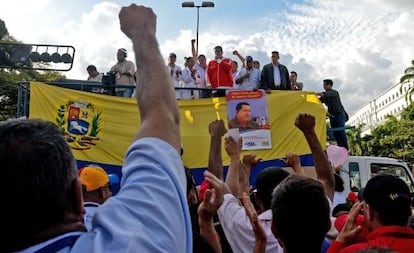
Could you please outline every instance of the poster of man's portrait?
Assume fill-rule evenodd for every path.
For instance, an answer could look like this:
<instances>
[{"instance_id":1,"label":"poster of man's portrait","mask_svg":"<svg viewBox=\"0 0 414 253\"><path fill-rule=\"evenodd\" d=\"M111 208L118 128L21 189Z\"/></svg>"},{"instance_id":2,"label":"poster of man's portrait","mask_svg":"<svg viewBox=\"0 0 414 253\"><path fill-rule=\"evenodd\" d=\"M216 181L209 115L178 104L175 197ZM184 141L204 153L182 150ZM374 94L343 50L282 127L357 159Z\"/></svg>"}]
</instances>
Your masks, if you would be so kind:
<instances>
[{"instance_id":1,"label":"poster of man's portrait","mask_svg":"<svg viewBox=\"0 0 414 253\"><path fill-rule=\"evenodd\" d=\"M270 129L267 106L265 92L262 90L253 90L249 91L245 90L229 90L226 94L227 104L228 126L229 129L238 129L243 140L243 150L262 149L267 149L271 148L271 140Z\"/></svg>"}]
</instances>

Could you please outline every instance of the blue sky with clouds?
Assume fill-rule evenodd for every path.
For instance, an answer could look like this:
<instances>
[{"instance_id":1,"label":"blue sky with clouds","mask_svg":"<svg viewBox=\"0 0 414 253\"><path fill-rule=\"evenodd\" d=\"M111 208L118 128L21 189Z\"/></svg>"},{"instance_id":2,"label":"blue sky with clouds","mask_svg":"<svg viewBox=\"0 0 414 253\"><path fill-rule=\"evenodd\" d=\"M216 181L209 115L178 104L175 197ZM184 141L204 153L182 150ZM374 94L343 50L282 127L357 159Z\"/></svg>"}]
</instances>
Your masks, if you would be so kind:
<instances>
[{"instance_id":1,"label":"blue sky with clouds","mask_svg":"<svg viewBox=\"0 0 414 253\"><path fill-rule=\"evenodd\" d=\"M414 0L349 0L345 1L327 0L305 0L301 1L279 0L215 0L215 8L200 8L199 51L212 59L214 45L222 45L226 56L232 57L231 52L236 49L243 55L251 55L264 65L270 61L269 52L277 49L281 55L280 62L298 73L298 79L303 82L305 90L322 91L322 79L329 78L334 79L334 88L340 91L344 105L348 111L352 112L369 100L397 82L399 78L414 58ZM87 79L86 67L90 64L95 64L100 72L106 72L116 61L116 48L125 47L130 51L129 58L134 60L130 41L119 30L118 12L122 6L130 5L130 1L66 0L14 0L3 3L0 12L0 19L4 20L11 36L27 43L59 44L72 45L76 48L75 63L72 71L63 73L69 78L78 79ZM158 18L157 34L162 54L166 60L169 52L175 52L178 57L178 63L182 65L184 56L190 56L190 40L196 37L196 8L181 8L182 1L170 0L147 0L135 3L152 7Z\"/></svg>"}]
</instances>

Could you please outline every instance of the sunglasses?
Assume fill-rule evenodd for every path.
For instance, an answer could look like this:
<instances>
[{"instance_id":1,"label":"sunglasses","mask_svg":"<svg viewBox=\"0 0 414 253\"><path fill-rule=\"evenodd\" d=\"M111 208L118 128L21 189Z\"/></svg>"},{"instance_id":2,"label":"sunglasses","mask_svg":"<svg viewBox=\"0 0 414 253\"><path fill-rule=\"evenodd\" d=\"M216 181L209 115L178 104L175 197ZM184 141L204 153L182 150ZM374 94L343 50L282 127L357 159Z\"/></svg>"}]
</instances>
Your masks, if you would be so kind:
<instances>
[{"instance_id":1,"label":"sunglasses","mask_svg":"<svg viewBox=\"0 0 414 253\"><path fill-rule=\"evenodd\" d=\"M108 182L107 184L102 187L107 187L109 191L113 192L112 191L112 187L113 187L112 183Z\"/></svg>"}]
</instances>

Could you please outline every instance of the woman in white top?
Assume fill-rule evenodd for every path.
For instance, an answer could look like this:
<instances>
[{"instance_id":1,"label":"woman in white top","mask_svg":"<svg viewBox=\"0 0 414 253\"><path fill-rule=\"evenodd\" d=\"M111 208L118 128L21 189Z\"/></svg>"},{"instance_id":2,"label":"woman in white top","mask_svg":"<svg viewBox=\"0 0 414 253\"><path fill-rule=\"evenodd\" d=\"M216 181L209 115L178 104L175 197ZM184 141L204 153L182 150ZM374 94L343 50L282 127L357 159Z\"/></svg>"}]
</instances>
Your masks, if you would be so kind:
<instances>
[{"instance_id":1,"label":"woman in white top","mask_svg":"<svg viewBox=\"0 0 414 253\"><path fill-rule=\"evenodd\" d=\"M197 87L196 80L197 73L195 68L194 67L194 61L193 57L188 57L186 58L185 59L186 66L185 68L182 72L183 87L186 88L195 88ZM181 95L181 99L199 98L199 91L197 90L182 90Z\"/></svg>"}]
</instances>

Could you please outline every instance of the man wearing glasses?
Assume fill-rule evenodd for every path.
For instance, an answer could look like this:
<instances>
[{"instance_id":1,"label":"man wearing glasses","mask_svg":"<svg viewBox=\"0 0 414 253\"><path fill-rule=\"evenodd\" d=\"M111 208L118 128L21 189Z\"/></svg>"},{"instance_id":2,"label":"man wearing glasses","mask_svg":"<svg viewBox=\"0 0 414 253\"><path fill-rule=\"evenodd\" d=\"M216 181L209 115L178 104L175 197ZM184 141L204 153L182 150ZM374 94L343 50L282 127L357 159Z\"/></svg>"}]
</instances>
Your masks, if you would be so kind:
<instances>
[{"instance_id":1,"label":"man wearing glasses","mask_svg":"<svg viewBox=\"0 0 414 253\"><path fill-rule=\"evenodd\" d=\"M88 231L91 231L92 227L92 222L93 216L97 208L105 202L109 198L112 196L112 185L114 177L110 176L106 173L104 169L95 165L89 165L79 170L79 175L81 180L84 203L83 203L86 212L84 216L84 223Z\"/></svg>"}]
</instances>

